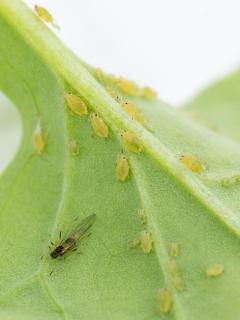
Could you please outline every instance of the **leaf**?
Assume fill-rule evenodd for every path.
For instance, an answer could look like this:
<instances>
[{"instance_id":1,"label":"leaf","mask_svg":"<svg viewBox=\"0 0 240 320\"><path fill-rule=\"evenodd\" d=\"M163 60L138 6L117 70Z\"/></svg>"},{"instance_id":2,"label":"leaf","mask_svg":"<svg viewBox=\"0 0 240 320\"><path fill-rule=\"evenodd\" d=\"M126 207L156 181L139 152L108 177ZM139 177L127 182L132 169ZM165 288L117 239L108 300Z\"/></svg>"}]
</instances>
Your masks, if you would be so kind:
<instances>
[{"instance_id":1,"label":"leaf","mask_svg":"<svg viewBox=\"0 0 240 320\"><path fill-rule=\"evenodd\" d=\"M0 316L4 319L87 319L141 320L148 319L237 319L240 309L237 297L240 292L240 265L239 245L240 223L238 199L240 190L238 180L226 186L226 182L239 175L240 154L239 145L197 125L182 114L159 100L139 97L144 90L129 84L122 79L118 80L100 73L103 79L99 82L94 78L99 72L77 59L19 0L0 0L0 64L1 68L0 87L14 103L21 114L24 129L21 146L16 157L1 177L0 184L0 239L1 243L0 282ZM70 253L63 259L51 259L48 247L50 241L59 242L59 231L65 236L72 230L76 216L79 220L93 213L97 216L89 238L77 245L82 254ZM78 116L65 106L64 95L70 91L82 98L90 112L96 112L108 127L109 131L105 138L98 137L92 129L89 116ZM121 182L115 178L116 160L122 152L128 157L130 168L130 176ZM128 152L122 142L121 134L125 130L134 136L135 148L139 143L143 152L136 153ZM120 105L127 100L140 110L146 122L134 121ZM129 248L128 242L139 238L141 234L144 239L146 252L151 235L155 245L151 253L145 254L141 247ZM196 159L207 169L195 174L181 163L179 155L184 155L188 166L190 160ZM115 101L109 93L109 88L115 90L120 81L122 90L127 86L136 97L123 96L119 91ZM147 224L142 224L138 212L141 207L145 211ZM34 145L33 138L36 133L42 138L42 142ZM162 297L159 302L159 289Z\"/></svg>"},{"instance_id":2,"label":"leaf","mask_svg":"<svg viewBox=\"0 0 240 320\"><path fill-rule=\"evenodd\" d=\"M220 134L224 135L238 142L240 139L239 123L240 111L239 104L240 106L240 94L239 90L240 78L240 71L238 70L225 78L215 83L201 93L195 98L184 106L182 107L188 112L189 112L196 121L214 130Z\"/></svg>"},{"instance_id":3,"label":"leaf","mask_svg":"<svg viewBox=\"0 0 240 320\"><path fill-rule=\"evenodd\" d=\"M0 174L13 157L19 145L21 132L20 123L20 118L15 108L11 104L5 97L0 96L0 149L5 151L1 152L0 163Z\"/></svg>"}]
</instances>

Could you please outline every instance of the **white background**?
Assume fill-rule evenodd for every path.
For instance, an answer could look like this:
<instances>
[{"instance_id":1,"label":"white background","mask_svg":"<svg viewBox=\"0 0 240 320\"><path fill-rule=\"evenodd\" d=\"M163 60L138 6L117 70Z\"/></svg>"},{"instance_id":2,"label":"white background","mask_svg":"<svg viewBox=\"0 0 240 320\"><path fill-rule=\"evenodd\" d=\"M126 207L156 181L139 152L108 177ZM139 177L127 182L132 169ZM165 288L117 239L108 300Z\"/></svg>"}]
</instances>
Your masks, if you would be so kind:
<instances>
[{"instance_id":1,"label":"white background","mask_svg":"<svg viewBox=\"0 0 240 320\"><path fill-rule=\"evenodd\" d=\"M240 58L240 43L239 39L240 23L240 0L41 0L37 1L28 0L24 1L32 8L36 4L44 6L50 11L61 28L57 34L68 46L84 60L109 72L119 75L123 75L143 85L149 85L155 89L160 97L175 106L180 105L213 80L222 76L239 66ZM0 170L4 167L11 157L19 142L20 126L13 111L9 108L9 104L0 100Z\"/></svg>"}]
</instances>

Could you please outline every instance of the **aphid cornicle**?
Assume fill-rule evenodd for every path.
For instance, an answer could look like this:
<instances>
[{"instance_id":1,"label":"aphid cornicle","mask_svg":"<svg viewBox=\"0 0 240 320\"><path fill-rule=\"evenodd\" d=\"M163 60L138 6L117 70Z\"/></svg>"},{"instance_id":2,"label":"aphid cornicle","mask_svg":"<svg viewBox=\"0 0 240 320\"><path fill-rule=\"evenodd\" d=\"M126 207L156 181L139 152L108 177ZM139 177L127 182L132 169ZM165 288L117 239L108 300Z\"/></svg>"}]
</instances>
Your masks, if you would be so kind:
<instances>
[{"instance_id":1,"label":"aphid cornicle","mask_svg":"<svg viewBox=\"0 0 240 320\"><path fill-rule=\"evenodd\" d=\"M65 100L67 104L67 105L72 112L80 116L83 116L88 114L88 110L86 105L84 101L78 96L73 94L67 93L69 94L65 94Z\"/></svg>"},{"instance_id":2,"label":"aphid cornicle","mask_svg":"<svg viewBox=\"0 0 240 320\"><path fill-rule=\"evenodd\" d=\"M133 133L128 131L124 131L121 135L123 143L124 143L128 150L128 151L136 153L141 153L143 150L143 145L139 138Z\"/></svg>"},{"instance_id":3,"label":"aphid cornicle","mask_svg":"<svg viewBox=\"0 0 240 320\"><path fill-rule=\"evenodd\" d=\"M128 178L129 174L129 163L126 155L122 154L118 156L116 163L116 176L117 180L121 181L122 182L126 180Z\"/></svg>"},{"instance_id":4,"label":"aphid cornicle","mask_svg":"<svg viewBox=\"0 0 240 320\"><path fill-rule=\"evenodd\" d=\"M90 120L91 120L92 127L96 135L101 138L107 138L109 133L108 127L102 118L96 113L92 113L90 116Z\"/></svg>"},{"instance_id":5,"label":"aphid cornicle","mask_svg":"<svg viewBox=\"0 0 240 320\"><path fill-rule=\"evenodd\" d=\"M43 7L36 5L35 4L34 9L35 11L41 19L47 23L50 23L54 28L59 29L61 28L57 25L57 23L56 25L52 16L49 12L48 10Z\"/></svg>"},{"instance_id":6,"label":"aphid cornicle","mask_svg":"<svg viewBox=\"0 0 240 320\"><path fill-rule=\"evenodd\" d=\"M78 241L82 239L86 234L86 232L90 229L94 222L96 218L96 214L93 214L83 219L78 226L74 231L70 233L66 239L61 241L54 249L50 254L51 257L55 259L59 257L64 255L67 252L71 250L76 246L77 242Z\"/></svg>"}]
</instances>

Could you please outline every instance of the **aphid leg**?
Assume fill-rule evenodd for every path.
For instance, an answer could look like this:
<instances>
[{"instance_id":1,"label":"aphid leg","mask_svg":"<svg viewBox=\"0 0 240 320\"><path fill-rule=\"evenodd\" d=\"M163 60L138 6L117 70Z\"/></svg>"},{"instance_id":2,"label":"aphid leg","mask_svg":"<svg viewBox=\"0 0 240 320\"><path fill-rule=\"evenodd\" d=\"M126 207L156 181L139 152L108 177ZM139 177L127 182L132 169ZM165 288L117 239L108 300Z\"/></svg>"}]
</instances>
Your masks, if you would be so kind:
<instances>
[{"instance_id":1,"label":"aphid leg","mask_svg":"<svg viewBox=\"0 0 240 320\"><path fill-rule=\"evenodd\" d=\"M77 248L74 248L73 247L72 252L77 251Z\"/></svg>"},{"instance_id":2,"label":"aphid leg","mask_svg":"<svg viewBox=\"0 0 240 320\"><path fill-rule=\"evenodd\" d=\"M59 235L59 239L61 239L62 233L60 230Z\"/></svg>"},{"instance_id":3,"label":"aphid leg","mask_svg":"<svg viewBox=\"0 0 240 320\"><path fill-rule=\"evenodd\" d=\"M53 247L54 245L54 244L51 240L50 242Z\"/></svg>"},{"instance_id":4,"label":"aphid leg","mask_svg":"<svg viewBox=\"0 0 240 320\"><path fill-rule=\"evenodd\" d=\"M52 270L49 275L50 277L52 275L53 271L54 270Z\"/></svg>"}]
</instances>

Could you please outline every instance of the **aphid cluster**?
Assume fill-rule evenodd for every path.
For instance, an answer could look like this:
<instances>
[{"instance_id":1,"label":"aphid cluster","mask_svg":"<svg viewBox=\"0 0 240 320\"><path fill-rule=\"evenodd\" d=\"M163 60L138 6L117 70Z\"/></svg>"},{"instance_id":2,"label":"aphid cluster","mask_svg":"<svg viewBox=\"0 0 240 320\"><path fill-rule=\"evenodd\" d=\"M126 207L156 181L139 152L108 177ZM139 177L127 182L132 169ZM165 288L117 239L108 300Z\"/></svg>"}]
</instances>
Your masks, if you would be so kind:
<instances>
[{"instance_id":1,"label":"aphid cluster","mask_svg":"<svg viewBox=\"0 0 240 320\"><path fill-rule=\"evenodd\" d=\"M121 181L122 182L126 180L128 178L129 174L129 164L127 156L123 154L122 154L118 156L116 163L116 176L117 180Z\"/></svg>"},{"instance_id":2,"label":"aphid cluster","mask_svg":"<svg viewBox=\"0 0 240 320\"><path fill-rule=\"evenodd\" d=\"M122 140L128 151L136 153L141 153L143 150L143 145L140 139L133 133L129 131L123 131L125 132L121 133Z\"/></svg>"},{"instance_id":3,"label":"aphid cluster","mask_svg":"<svg viewBox=\"0 0 240 320\"><path fill-rule=\"evenodd\" d=\"M93 73L97 80L99 81L107 87L111 87L115 91L119 90L120 91L124 94L131 96L140 97L147 99L152 99L156 97L156 93L149 87L146 87L148 86L142 88L138 86L135 82L129 80L123 77L122 76L118 78L111 74L108 74L103 71L99 68L97 68Z\"/></svg>"},{"instance_id":4,"label":"aphid cluster","mask_svg":"<svg viewBox=\"0 0 240 320\"><path fill-rule=\"evenodd\" d=\"M68 235L66 239L62 240L54 249L50 254L51 257L55 259L64 255L68 252L75 248L77 241L81 240L85 236L87 231L90 229L94 222L96 218L96 214L93 214L89 216L82 220L75 230L74 230Z\"/></svg>"},{"instance_id":5,"label":"aphid cluster","mask_svg":"<svg viewBox=\"0 0 240 320\"><path fill-rule=\"evenodd\" d=\"M45 144L41 126L40 121L39 121L35 130L35 131L33 135L33 143L36 150L38 154L42 154L45 148Z\"/></svg>"},{"instance_id":6,"label":"aphid cluster","mask_svg":"<svg viewBox=\"0 0 240 320\"><path fill-rule=\"evenodd\" d=\"M190 171L197 173L200 173L204 171L205 169L205 167L195 156L187 154L183 154L179 156L179 159L183 165L187 167Z\"/></svg>"},{"instance_id":7,"label":"aphid cluster","mask_svg":"<svg viewBox=\"0 0 240 320\"><path fill-rule=\"evenodd\" d=\"M172 300L171 295L169 290L165 288L161 289L160 288L159 297L159 308L161 313L165 313L165 314L169 312L171 308L172 304Z\"/></svg>"},{"instance_id":8,"label":"aphid cluster","mask_svg":"<svg viewBox=\"0 0 240 320\"><path fill-rule=\"evenodd\" d=\"M208 268L206 274L207 272L207 276L213 278L211 277L216 277L221 275L224 271L224 267L220 264L216 264L214 265L213 265Z\"/></svg>"},{"instance_id":9,"label":"aphid cluster","mask_svg":"<svg viewBox=\"0 0 240 320\"><path fill-rule=\"evenodd\" d=\"M88 114L88 110L86 105L84 101L78 96L74 94L68 93L66 94L65 95L65 100L69 109L74 113L80 116L83 116Z\"/></svg>"},{"instance_id":10,"label":"aphid cluster","mask_svg":"<svg viewBox=\"0 0 240 320\"><path fill-rule=\"evenodd\" d=\"M177 291L182 291L184 290L184 286L180 269L179 268L175 258L179 256L180 252L180 248L178 243L172 243L169 248L169 256L173 258L169 260L169 270L171 277L172 284L173 284Z\"/></svg>"},{"instance_id":11,"label":"aphid cluster","mask_svg":"<svg viewBox=\"0 0 240 320\"><path fill-rule=\"evenodd\" d=\"M98 114L99 113L91 113L90 118L91 123L93 130L98 137L103 138L107 138L109 134L109 130L108 127L104 121Z\"/></svg>"},{"instance_id":12,"label":"aphid cluster","mask_svg":"<svg viewBox=\"0 0 240 320\"><path fill-rule=\"evenodd\" d=\"M47 23L51 24L54 28L59 29L61 28L57 25L57 23L56 25L52 16L49 12L48 10L43 7L36 5L35 4L34 9L35 11L42 20Z\"/></svg>"}]
</instances>

